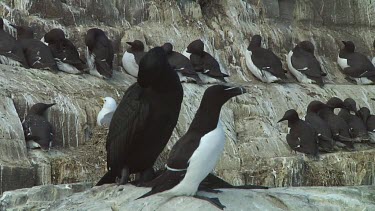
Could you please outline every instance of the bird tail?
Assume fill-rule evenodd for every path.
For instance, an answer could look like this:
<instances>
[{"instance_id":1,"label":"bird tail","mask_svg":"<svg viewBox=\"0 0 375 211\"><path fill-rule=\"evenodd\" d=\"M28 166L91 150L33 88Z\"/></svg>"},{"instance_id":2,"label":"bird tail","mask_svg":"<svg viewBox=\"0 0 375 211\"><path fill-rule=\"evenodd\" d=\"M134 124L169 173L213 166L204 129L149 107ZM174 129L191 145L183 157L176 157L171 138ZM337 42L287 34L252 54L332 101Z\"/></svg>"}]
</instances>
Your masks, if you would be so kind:
<instances>
[{"instance_id":1,"label":"bird tail","mask_svg":"<svg viewBox=\"0 0 375 211\"><path fill-rule=\"evenodd\" d=\"M99 181L95 186L99 186L105 184L115 183L116 178L114 177L110 171L108 171Z\"/></svg>"},{"instance_id":2,"label":"bird tail","mask_svg":"<svg viewBox=\"0 0 375 211\"><path fill-rule=\"evenodd\" d=\"M112 70L110 66L106 61L102 61L96 58L95 59L95 64L98 72L102 75L107 78L111 78L113 73L112 74Z\"/></svg>"}]
</instances>

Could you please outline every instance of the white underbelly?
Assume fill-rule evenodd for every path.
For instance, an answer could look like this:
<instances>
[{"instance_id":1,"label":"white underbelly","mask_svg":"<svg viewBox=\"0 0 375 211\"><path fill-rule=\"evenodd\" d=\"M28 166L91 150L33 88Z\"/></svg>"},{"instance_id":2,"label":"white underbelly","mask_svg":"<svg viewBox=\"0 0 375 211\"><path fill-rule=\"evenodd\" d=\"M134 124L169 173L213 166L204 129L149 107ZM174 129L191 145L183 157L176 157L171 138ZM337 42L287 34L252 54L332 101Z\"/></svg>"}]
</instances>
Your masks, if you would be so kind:
<instances>
[{"instance_id":1,"label":"white underbelly","mask_svg":"<svg viewBox=\"0 0 375 211\"><path fill-rule=\"evenodd\" d=\"M314 82L310 79L304 74L299 71L295 68L293 67L291 59L293 54L293 51L290 51L286 56L287 64L288 68L290 71L298 81L302 83L306 83L310 84Z\"/></svg>"},{"instance_id":2,"label":"white underbelly","mask_svg":"<svg viewBox=\"0 0 375 211\"><path fill-rule=\"evenodd\" d=\"M122 64L126 72L131 75L135 77L139 76L138 75L139 68L138 64L137 64L135 59L134 54L130 53L126 51L125 52L122 58Z\"/></svg>"},{"instance_id":3,"label":"white underbelly","mask_svg":"<svg viewBox=\"0 0 375 211\"><path fill-rule=\"evenodd\" d=\"M252 56L252 52L248 50L246 50L245 55L246 64L248 68L252 73L255 76L260 80L263 82L267 83L271 83L277 81L281 80L280 79L276 77L269 72L260 70L253 62L251 56Z\"/></svg>"},{"instance_id":4,"label":"white underbelly","mask_svg":"<svg viewBox=\"0 0 375 211\"><path fill-rule=\"evenodd\" d=\"M81 72L75 67L74 66L67 63L65 63L61 61L59 60L61 59L55 59L59 70L72 74L77 74Z\"/></svg>"},{"instance_id":5,"label":"white underbelly","mask_svg":"<svg viewBox=\"0 0 375 211\"><path fill-rule=\"evenodd\" d=\"M343 58L340 58L338 55L337 60L337 62L341 69L344 69L350 66L348 64L347 62L347 59Z\"/></svg>"},{"instance_id":6,"label":"white underbelly","mask_svg":"<svg viewBox=\"0 0 375 211\"><path fill-rule=\"evenodd\" d=\"M375 67L375 57L373 57L372 62L372 63Z\"/></svg>"},{"instance_id":7,"label":"white underbelly","mask_svg":"<svg viewBox=\"0 0 375 211\"><path fill-rule=\"evenodd\" d=\"M358 78L350 77L351 79L355 80L358 85L365 85L374 84L374 82L365 77Z\"/></svg>"}]
</instances>

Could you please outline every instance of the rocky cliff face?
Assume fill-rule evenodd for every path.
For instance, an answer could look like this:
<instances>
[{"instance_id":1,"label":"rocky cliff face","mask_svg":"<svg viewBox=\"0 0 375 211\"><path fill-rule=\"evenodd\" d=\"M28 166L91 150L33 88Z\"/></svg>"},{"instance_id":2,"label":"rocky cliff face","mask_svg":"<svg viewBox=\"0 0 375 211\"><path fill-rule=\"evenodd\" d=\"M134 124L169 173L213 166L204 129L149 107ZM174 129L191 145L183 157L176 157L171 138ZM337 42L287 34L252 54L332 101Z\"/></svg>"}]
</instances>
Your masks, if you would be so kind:
<instances>
[{"instance_id":1,"label":"rocky cliff face","mask_svg":"<svg viewBox=\"0 0 375 211\"><path fill-rule=\"evenodd\" d=\"M217 1L203 0L196 1L188 0L169 1L149 0L138 1L122 0L113 1L97 0L56 0L14 1L6 0L0 2L0 14L12 22L29 25L35 28L37 38L41 38L46 32L55 27L62 28L83 54L84 48L84 35L88 28L97 27L103 29L112 41L117 55L115 62L116 69L113 79L103 80L87 75L52 74L46 71L15 68L0 65L0 166L0 192L34 185L67 183L81 181L96 181L105 170L105 131L95 127L96 115L100 108L99 97L112 95L118 102L128 86L135 82L134 78L124 73L118 65L127 42L139 38L150 48L169 42L173 43L177 51L181 51L193 40L199 38L204 41L206 51L215 56L224 71L231 75L228 82L248 87L249 92L228 102L221 113L226 128L227 140L225 151L215 171L220 176L234 184L258 184L272 187L318 185L370 185L375 183L375 150L364 144L358 144L355 152L340 152L322 155L320 161L314 161L302 155L292 153L285 140L286 124L275 123L287 109L294 108L303 116L307 105L313 99L325 100L333 96L354 98L359 105L364 105L374 111L374 101L370 99L375 96L375 87L353 85L346 81L337 66L336 60L341 40L352 40L356 43L358 50L370 56L375 33L375 0L334 0L328 1L278 0L221 0ZM264 46L270 48L284 60L284 55L300 41L309 39L315 45L317 57L327 75L327 85L322 89L314 85L298 84L291 75L287 76L294 82L287 84L263 84L256 80L246 68L244 52L253 34L262 34ZM58 103L47 114L57 130L56 148L49 152L26 151L21 123L27 109L33 104L41 101ZM155 166L160 167L176 140L185 133L194 115L205 87L192 84L184 84L184 100L178 124L168 145Z\"/></svg>"}]
</instances>

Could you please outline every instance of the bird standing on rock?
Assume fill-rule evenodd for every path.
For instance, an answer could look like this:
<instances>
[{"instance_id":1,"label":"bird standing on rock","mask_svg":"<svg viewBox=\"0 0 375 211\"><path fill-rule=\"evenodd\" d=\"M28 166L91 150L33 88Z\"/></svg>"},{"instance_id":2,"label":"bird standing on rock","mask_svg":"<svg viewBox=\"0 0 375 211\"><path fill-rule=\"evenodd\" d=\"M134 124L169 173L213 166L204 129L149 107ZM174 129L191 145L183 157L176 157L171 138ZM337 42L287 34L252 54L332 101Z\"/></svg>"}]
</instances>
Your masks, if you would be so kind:
<instances>
[{"instance_id":1,"label":"bird standing on rock","mask_svg":"<svg viewBox=\"0 0 375 211\"><path fill-rule=\"evenodd\" d=\"M98 114L97 119L97 125L100 126L109 127L111 120L115 111L117 107L116 101L111 97L104 97L106 98L102 98L103 103L103 107L102 108Z\"/></svg>"},{"instance_id":2,"label":"bird standing on rock","mask_svg":"<svg viewBox=\"0 0 375 211\"><path fill-rule=\"evenodd\" d=\"M126 72L135 77L138 77L139 67L139 63L142 58L146 53L144 50L144 45L142 41L138 40L134 40L133 42L126 42L126 43L131 46L125 51L123 56L122 59L122 65L124 68Z\"/></svg>"}]
</instances>

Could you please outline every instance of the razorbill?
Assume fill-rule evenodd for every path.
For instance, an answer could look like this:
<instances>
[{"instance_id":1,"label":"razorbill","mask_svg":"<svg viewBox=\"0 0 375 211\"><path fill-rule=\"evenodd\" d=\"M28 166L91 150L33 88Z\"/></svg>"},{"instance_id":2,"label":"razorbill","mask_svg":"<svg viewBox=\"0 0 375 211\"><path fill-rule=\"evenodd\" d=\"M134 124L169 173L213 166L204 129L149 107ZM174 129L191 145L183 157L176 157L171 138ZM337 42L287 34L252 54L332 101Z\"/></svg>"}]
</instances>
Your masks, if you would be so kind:
<instances>
[{"instance_id":1,"label":"razorbill","mask_svg":"<svg viewBox=\"0 0 375 211\"><path fill-rule=\"evenodd\" d=\"M186 54L184 55L191 55L187 58L189 58L196 72L199 72L210 77L214 78L223 82L226 82L224 78L230 76L226 74L221 72L219 63L218 63L216 59L208 53L204 51L204 43L199 39L194 41L187 46Z\"/></svg>"},{"instance_id":2,"label":"razorbill","mask_svg":"<svg viewBox=\"0 0 375 211\"><path fill-rule=\"evenodd\" d=\"M296 78L300 83L315 83L322 87L324 85L323 81L323 77L328 75L322 71L321 67L319 62L314 55L314 45L309 41L302 41L295 46L286 56L287 64L290 71Z\"/></svg>"},{"instance_id":3,"label":"razorbill","mask_svg":"<svg viewBox=\"0 0 375 211\"><path fill-rule=\"evenodd\" d=\"M319 154L318 145L318 137L316 132L312 126L299 118L298 113L293 109L289 109L291 110L286 111L284 115L277 123L287 120L288 122L288 127L290 128L289 132L286 137L287 142L291 149L295 151L301 152L307 154L312 155L317 158Z\"/></svg>"},{"instance_id":4,"label":"razorbill","mask_svg":"<svg viewBox=\"0 0 375 211\"><path fill-rule=\"evenodd\" d=\"M97 124L98 126L102 126L109 127L111 120L115 111L117 107L116 101L111 97L104 97L106 98L102 98L103 103L103 107L102 108L98 114L97 119Z\"/></svg>"},{"instance_id":5,"label":"razorbill","mask_svg":"<svg viewBox=\"0 0 375 211\"><path fill-rule=\"evenodd\" d=\"M28 148L41 148L47 150L51 148L54 138L54 129L51 123L47 119L44 115L47 109L56 103L48 104L40 103L36 103L31 107L22 123L23 128L26 141Z\"/></svg>"},{"instance_id":6,"label":"razorbill","mask_svg":"<svg viewBox=\"0 0 375 211\"><path fill-rule=\"evenodd\" d=\"M98 183L97 185L108 183L124 184L128 182L129 175L133 173L141 173L140 184L153 178L153 164L168 142L173 130L177 123L183 97L183 90L177 74L170 66L167 59L167 55L161 47L155 47L149 51L140 61L138 77L137 82L128 88L123 97L114 114L110 124L106 147L107 153L107 165L108 171Z\"/></svg>"},{"instance_id":7,"label":"razorbill","mask_svg":"<svg viewBox=\"0 0 375 211\"><path fill-rule=\"evenodd\" d=\"M100 78L111 78L113 73L113 68L112 70L113 65L114 53L113 47L111 42L102 30L97 28L92 28L87 31L85 38L85 43L87 47L85 52L86 56L87 64L88 65L90 74L91 74Z\"/></svg>"},{"instance_id":8,"label":"razorbill","mask_svg":"<svg viewBox=\"0 0 375 211\"><path fill-rule=\"evenodd\" d=\"M280 58L274 54L271 50L267 49L261 47L261 39L262 39L260 35L254 35L251 39L250 43L245 53L246 64L248 68L252 73L256 77L263 82L268 83L276 82L287 78L285 74L287 72L282 68L282 64Z\"/></svg>"},{"instance_id":9,"label":"razorbill","mask_svg":"<svg viewBox=\"0 0 375 211\"><path fill-rule=\"evenodd\" d=\"M367 107L363 107L359 109L358 114L364 122L366 125L368 131L371 138L370 141L371 143L375 143L375 115L372 115Z\"/></svg>"},{"instance_id":10,"label":"razorbill","mask_svg":"<svg viewBox=\"0 0 375 211\"><path fill-rule=\"evenodd\" d=\"M375 67L367 57L359 52L355 52L355 44L351 41L342 41L345 47L341 49L338 56L337 62L340 67L345 75L347 75L349 79L355 80L357 84L373 84L375 80Z\"/></svg>"},{"instance_id":11,"label":"razorbill","mask_svg":"<svg viewBox=\"0 0 375 211\"><path fill-rule=\"evenodd\" d=\"M60 71L59 70L55 61L52 54L51 49L38 39L34 39L34 33L32 28L24 26L20 26L12 25L13 27L17 29L17 42L16 46L12 51L13 54L22 57L22 53L26 60L27 66L31 68L40 69L46 69L56 73L56 72Z\"/></svg>"},{"instance_id":12,"label":"razorbill","mask_svg":"<svg viewBox=\"0 0 375 211\"><path fill-rule=\"evenodd\" d=\"M146 53L144 50L144 45L142 41L138 40L134 40L133 42L126 42L130 47L125 51L123 56L122 59L122 64L126 72L131 75L135 77L138 77L139 65L141 59Z\"/></svg>"},{"instance_id":13,"label":"razorbill","mask_svg":"<svg viewBox=\"0 0 375 211\"><path fill-rule=\"evenodd\" d=\"M364 141L368 141L370 139L369 138L366 125L363 121L357 114L356 102L351 98L346 98L343 103L343 107L337 115L341 117L345 120L349 127L349 131L352 138L357 138L360 140Z\"/></svg>"},{"instance_id":14,"label":"razorbill","mask_svg":"<svg viewBox=\"0 0 375 211\"><path fill-rule=\"evenodd\" d=\"M310 102L307 108L307 112L305 117L305 121L312 126L315 130L317 134L319 142L319 147L320 151L329 152L330 152L334 151L335 141L333 140L331 130L329 126L318 114L320 110L327 107L328 106L320 101L315 100L311 102Z\"/></svg>"},{"instance_id":15,"label":"razorbill","mask_svg":"<svg viewBox=\"0 0 375 211\"><path fill-rule=\"evenodd\" d=\"M199 107L191 124L187 132L176 143L173 147L169 155L166 166L167 170L163 174L152 181L152 190L139 198L141 198L162 192L162 195L171 197L180 196L195 196L201 199L207 200L222 209L223 207L216 197L213 202L210 198L200 196L196 196L197 191L200 184L214 168L223 151L226 137L220 119L220 115L221 107L232 97L245 93L245 89L241 87L233 87L222 85L215 85L206 89Z\"/></svg>"},{"instance_id":16,"label":"razorbill","mask_svg":"<svg viewBox=\"0 0 375 211\"><path fill-rule=\"evenodd\" d=\"M193 79L197 84L201 84L203 83L199 76L192 65L190 61L187 57L180 53L175 51L173 51L173 45L170 43L165 43L162 47L165 51L167 53L168 61L172 67L176 70L179 76L181 81L183 81L187 82L187 77Z\"/></svg>"},{"instance_id":17,"label":"razorbill","mask_svg":"<svg viewBox=\"0 0 375 211\"><path fill-rule=\"evenodd\" d=\"M52 54L56 61L58 68L62 71L73 74L77 74L82 73L85 67L84 62L80 58L77 49L71 41L65 37L65 33L60 29L55 28L45 34L41 41L46 43L49 47L52 53Z\"/></svg>"}]
</instances>

